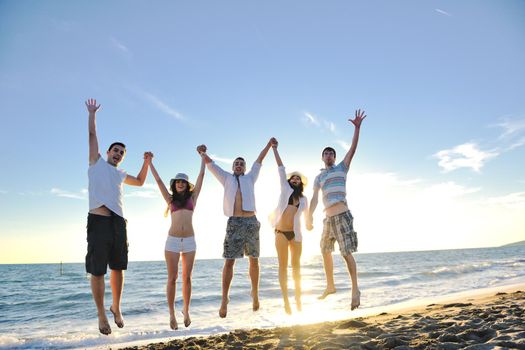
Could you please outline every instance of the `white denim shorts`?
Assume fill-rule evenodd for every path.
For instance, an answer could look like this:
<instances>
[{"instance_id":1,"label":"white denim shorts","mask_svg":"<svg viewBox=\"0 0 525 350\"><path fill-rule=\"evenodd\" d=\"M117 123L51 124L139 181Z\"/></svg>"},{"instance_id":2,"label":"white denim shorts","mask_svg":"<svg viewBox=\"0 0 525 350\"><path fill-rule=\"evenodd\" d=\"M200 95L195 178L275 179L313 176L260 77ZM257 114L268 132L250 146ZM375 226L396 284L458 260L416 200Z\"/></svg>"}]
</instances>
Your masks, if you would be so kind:
<instances>
[{"instance_id":1,"label":"white denim shorts","mask_svg":"<svg viewBox=\"0 0 525 350\"><path fill-rule=\"evenodd\" d=\"M182 237L177 237L168 235L165 246L165 250L168 251L178 253L184 253L196 251L196 242L194 236Z\"/></svg>"}]
</instances>

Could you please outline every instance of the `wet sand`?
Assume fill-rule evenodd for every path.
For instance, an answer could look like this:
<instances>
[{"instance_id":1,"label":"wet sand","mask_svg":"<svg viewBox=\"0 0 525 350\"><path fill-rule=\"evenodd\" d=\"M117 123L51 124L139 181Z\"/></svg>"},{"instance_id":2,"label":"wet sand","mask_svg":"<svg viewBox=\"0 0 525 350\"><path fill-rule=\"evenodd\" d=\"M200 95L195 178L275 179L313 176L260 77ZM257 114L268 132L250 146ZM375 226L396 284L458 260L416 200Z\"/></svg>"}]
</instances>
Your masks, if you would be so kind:
<instances>
[{"instance_id":1,"label":"wet sand","mask_svg":"<svg viewBox=\"0 0 525 350\"><path fill-rule=\"evenodd\" d=\"M229 333L204 337L191 337L147 345L122 348L126 350L209 349L320 349L395 349L399 350L414 349L442 349L446 350L461 349L525 349L525 291L515 290L484 296L466 297L445 303L433 304L397 312L385 313L373 316L333 322L268 329L259 329L237 330Z\"/></svg>"}]
</instances>

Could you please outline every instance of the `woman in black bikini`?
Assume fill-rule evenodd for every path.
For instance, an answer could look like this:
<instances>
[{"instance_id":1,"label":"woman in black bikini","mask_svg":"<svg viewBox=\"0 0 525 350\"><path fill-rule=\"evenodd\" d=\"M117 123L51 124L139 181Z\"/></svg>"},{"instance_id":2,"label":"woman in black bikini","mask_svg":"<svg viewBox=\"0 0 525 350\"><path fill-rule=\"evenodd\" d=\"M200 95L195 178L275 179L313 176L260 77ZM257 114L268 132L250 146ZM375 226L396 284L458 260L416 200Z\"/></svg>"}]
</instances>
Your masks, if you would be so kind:
<instances>
[{"instance_id":1,"label":"woman in black bikini","mask_svg":"<svg viewBox=\"0 0 525 350\"><path fill-rule=\"evenodd\" d=\"M272 146L275 157L278 166L281 188L278 206L270 217L271 224L275 229L275 244L277 252L279 264L279 280L284 303L285 313L291 314L291 309L288 296L287 276L288 264L288 248L290 251L293 277L295 285L295 297L297 310L301 311L302 306L301 301L301 287L300 260L302 249L302 236L300 218L302 213L307 221L308 219L308 203L307 199L303 194L304 187L307 185L307 178L297 171L286 175L285 169L277 149L278 143L276 142Z\"/></svg>"}]
</instances>

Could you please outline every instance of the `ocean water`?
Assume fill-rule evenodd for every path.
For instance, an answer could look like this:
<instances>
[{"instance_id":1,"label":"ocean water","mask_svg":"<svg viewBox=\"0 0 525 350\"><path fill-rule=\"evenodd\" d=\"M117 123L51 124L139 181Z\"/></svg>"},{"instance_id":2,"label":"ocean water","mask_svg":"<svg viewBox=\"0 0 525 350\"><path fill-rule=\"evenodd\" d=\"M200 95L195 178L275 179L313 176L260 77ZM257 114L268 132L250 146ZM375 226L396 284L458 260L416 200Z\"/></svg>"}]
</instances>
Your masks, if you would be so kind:
<instances>
[{"instance_id":1,"label":"ocean water","mask_svg":"<svg viewBox=\"0 0 525 350\"><path fill-rule=\"evenodd\" d=\"M215 334L241 328L262 328L349 318L364 315L372 310L380 310L394 304L432 298L458 292L525 282L525 246L416 252L355 254L358 267L360 288L362 293L361 306L357 311L350 311L350 283L344 260L334 253L334 269L337 293L322 301L317 300L325 285L321 256L302 259L303 311L289 316L284 313L280 293L276 258L260 258L261 271L260 292L261 309L256 313L251 310L250 288L247 259L238 260L232 285L227 319L218 318L218 309L220 305L222 260L197 260L194 268L192 301L191 306L192 323L188 329L182 326L182 315L178 312L179 330L169 330L169 319L165 296L166 267L164 261L144 262L131 262L127 271L122 306L126 327L121 329L116 328L108 311L108 316L113 332L110 336L99 335L96 311L83 264L49 264L27 265L0 265L0 349L35 349L114 348L128 342L153 342L175 337ZM289 276L290 300L294 309L293 284L290 271ZM177 287L176 309L181 310L180 283ZM106 286L106 307L109 308L111 299L110 288Z\"/></svg>"}]
</instances>

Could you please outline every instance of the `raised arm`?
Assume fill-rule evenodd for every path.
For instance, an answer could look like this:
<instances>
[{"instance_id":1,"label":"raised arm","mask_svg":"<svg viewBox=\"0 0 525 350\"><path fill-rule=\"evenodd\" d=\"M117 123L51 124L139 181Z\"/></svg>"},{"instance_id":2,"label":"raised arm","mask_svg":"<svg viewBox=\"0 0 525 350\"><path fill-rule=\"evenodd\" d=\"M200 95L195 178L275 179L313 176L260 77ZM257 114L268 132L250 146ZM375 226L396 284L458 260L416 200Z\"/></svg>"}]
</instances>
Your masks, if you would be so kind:
<instances>
[{"instance_id":1,"label":"raised arm","mask_svg":"<svg viewBox=\"0 0 525 350\"><path fill-rule=\"evenodd\" d=\"M124 181L126 184L134 186L142 186L144 183L146 179L149 165L150 165L151 159L153 158L153 154L150 152L145 152L144 155L144 161L141 169L139 173L136 177L129 175L127 175Z\"/></svg>"},{"instance_id":2,"label":"raised arm","mask_svg":"<svg viewBox=\"0 0 525 350\"><path fill-rule=\"evenodd\" d=\"M206 159L205 159L207 156L205 152L199 152L199 153L201 157L201 162L200 171L197 178L193 192L193 197L194 203L196 203L202 187L204 175L205 175Z\"/></svg>"},{"instance_id":3,"label":"raised arm","mask_svg":"<svg viewBox=\"0 0 525 350\"><path fill-rule=\"evenodd\" d=\"M313 228L313 213L314 213L318 203L319 187L314 184L313 190L313 194L312 198L310 202L308 216L307 215L307 220L305 220L307 230L312 230Z\"/></svg>"},{"instance_id":4,"label":"raised arm","mask_svg":"<svg viewBox=\"0 0 525 350\"><path fill-rule=\"evenodd\" d=\"M153 163L151 159L149 166L151 172L156 181L160 191L163 197L167 204L171 204L171 197L169 192L159 175L155 168Z\"/></svg>"},{"instance_id":5,"label":"raised arm","mask_svg":"<svg viewBox=\"0 0 525 350\"><path fill-rule=\"evenodd\" d=\"M101 106L96 104L96 99L89 99L85 102L88 112L88 120L89 142L89 165L95 164L99 157L100 157L99 152L98 141L96 131L96 113Z\"/></svg>"},{"instance_id":6,"label":"raised arm","mask_svg":"<svg viewBox=\"0 0 525 350\"><path fill-rule=\"evenodd\" d=\"M271 145L275 158L276 162L278 166L283 166L283 163L281 159L277 147L278 149L278 142L276 139L275 142Z\"/></svg>"},{"instance_id":7,"label":"raised arm","mask_svg":"<svg viewBox=\"0 0 525 350\"><path fill-rule=\"evenodd\" d=\"M197 147L197 151L201 156L205 164L211 163L212 161L212 159L206 154L207 148L207 146L203 144L198 146Z\"/></svg>"},{"instance_id":8,"label":"raised arm","mask_svg":"<svg viewBox=\"0 0 525 350\"><path fill-rule=\"evenodd\" d=\"M278 174L279 174L281 190L288 189L290 186L287 180L286 175L285 169L281 158L277 148L278 148L278 142L279 141L275 140L272 144L272 149L274 153L275 159L278 166Z\"/></svg>"},{"instance_id":9,"label":"raised arm","mask_svg":"<svg viewBox=\"0 0 525 350\"><path fill-rule=\"evenodd\" d=\"M268 142L267 144L260 153L257 159L256 160L257 163L262 164L263 159L264 159L273 143L277 142L277 141L273 136Z\"/></svg>"},{"instance_id":10,"label":"raised arm","mask_svg":"<svg viewBox=\"0 0 525 350\"><path fill-rule=\"evenodd\" d=\"M206 153L207 149L206 145L200 145L197 147L197 151L201 156L204 162L208 168L211 173L215 176L220 183L224 185L226 180L226 178L229 174L217 165Z\"/></svg>"},{"instance_id":11,"label":"raised arm","mask_svg":"<svg viewBox=\"0 0 525 350\"><path fill-rule=\"evenodd\" d=\"M355 111L355 117L352 121L352 119L348 119L350 122L354 124L355 128L351 146L344 158L344 162L347 168L349 167L355 153L359 139L360 127L362 122L366 117L365 112L359 109Z\"/></svg>"}]
</instances>

